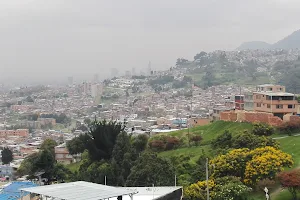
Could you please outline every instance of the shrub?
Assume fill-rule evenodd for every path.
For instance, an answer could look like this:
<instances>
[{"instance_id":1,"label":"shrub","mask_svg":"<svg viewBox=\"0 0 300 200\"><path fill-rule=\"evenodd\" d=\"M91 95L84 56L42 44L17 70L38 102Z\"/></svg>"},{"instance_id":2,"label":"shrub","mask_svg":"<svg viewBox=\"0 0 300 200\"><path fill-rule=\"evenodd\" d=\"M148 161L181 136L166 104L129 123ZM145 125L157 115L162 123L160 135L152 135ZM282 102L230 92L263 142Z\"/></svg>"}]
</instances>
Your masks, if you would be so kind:
<instances>
[{"instance_id":1,"label":"shrub","mask_svg":"<svg viewBox=\"0 0 300 200\"><path fill-rule=\"evenodd\" d=\"M153 141L149 142L149 146L152 150L157 151L161 151L165 149L165 145L163 141L159 140L151 140Z\"/></svg>"},{"instance_id":2,"label":"shrub","mask_svg":"<svg viewBox=\"0 0 300 200\"><path fill-rule=\"evenodd\" d=\"M190 139L197 147L199 145L203 138L199 135L194 135L193 136L192 135Z\"/></svg>"},{"instance_id":3,"label":"shrub","mask_svg":"<svg viewBox=\"0 0 300 200\"><path fill-rule=\"evenodd\" d=\"M166 139L165 151L166 150L171 150L177 148L178 148L179 144L180 144L180 140L178 138L174 137L170 137Z\"/></svg>"},{"instance_id":4,"label":"shrub","mask_svg":"<svg viewBox=\"0 0 300 200\"><path fill-rule=\"evenodd\" d=\"M290 121L288 122L286 122L282 124L278 127L278 130L283 133L285 133L290 135L294 132L300 129L300 124L296 122Z\"/></svg>"},{"instance_id":5,"label":"shrub","mask_svg":"<svg viewBox=\"0 0 300 200\"><path fill-rule=\"evenodd\" d=\"M276 187L276 182L277 181L273 180L266 178L267 179L263 179L257 182L257 189L262 190L266 187L269 189L272 189Z\"/></svg>"},{"instance_id":6,"label":"shrub","mask_svg":"<svg viewBox=\"0 0 300 200\"><path fill-rule=\"evenodd\" d=\"M262 123L255 123L253 127L252 133L256 135L263 136L269 136L273 134L274 134L275 130L272 126Z\"/></svg>"},{"instance_id":7,"label":"shrub","mask_svg":"<svg viewBox=\"0 0 300 200\"><path fill-rule=\"evenodd\" d=\"M213 139L212 144L213 148L224 148L222 149L230 148L232 145L232 135L228 130L224 130L226 131L221 135L219 136L214 140Z\"/></svg>"},{"instance_id":8,"label":"shrub","mask_svg":"<svg viewBox=\"0 0 300 200\"><path fill-rule=\"evenodd\" d=\"M162 135L160 136L155 138L150 141L149 144L150 149L154 150L155 151L159 151L170 150L178 148L182 143L183 142L176 137L170 136Z\"/></svg>"},{"instance_id":9,"label":"shrub","mask_svg":"<svg viewBox=\"0 0 300 200\"><path fill-rule=\"evenodd\" d=\"M293 199L297 199L297 191L299 190L300 186L300 171L299 169L295 169L291 171L283 172L279 173L277 177L278 177L279 181L282 186L282 187L287 188L290 193L292 194L293 198Z\"/></svg>"}]
</instances>

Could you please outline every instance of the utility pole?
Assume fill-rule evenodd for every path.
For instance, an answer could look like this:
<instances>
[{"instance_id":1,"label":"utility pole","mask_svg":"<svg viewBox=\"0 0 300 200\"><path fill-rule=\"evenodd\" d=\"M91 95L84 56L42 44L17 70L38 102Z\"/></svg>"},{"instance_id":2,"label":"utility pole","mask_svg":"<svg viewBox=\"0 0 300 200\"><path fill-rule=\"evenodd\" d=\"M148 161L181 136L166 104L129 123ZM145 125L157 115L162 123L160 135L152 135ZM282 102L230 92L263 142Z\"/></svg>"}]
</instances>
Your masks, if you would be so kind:
<instances>
[{"instance_id":1,"label":"utility pole","mask_svg":"<svg viewBox=\"0 0 300 200\"><path fill-rule=\"evenodd\" d=\"M207 193L207 200L209 200L210 199L209 194L209 185L208 176L209 178L208 171L209 163L208 162L208 158L206 158L206 179Z\"/></svg>"},{"instance_id":2,"label":"utility pole","mask_svg":"<svg viewBox=\"0 0 300 200\"><path fill-rule=\"evenodd\" d=\"M188 119L187 120L188 133L188 145L190 148L190 131Z\"/></svg>"}]
</instances>

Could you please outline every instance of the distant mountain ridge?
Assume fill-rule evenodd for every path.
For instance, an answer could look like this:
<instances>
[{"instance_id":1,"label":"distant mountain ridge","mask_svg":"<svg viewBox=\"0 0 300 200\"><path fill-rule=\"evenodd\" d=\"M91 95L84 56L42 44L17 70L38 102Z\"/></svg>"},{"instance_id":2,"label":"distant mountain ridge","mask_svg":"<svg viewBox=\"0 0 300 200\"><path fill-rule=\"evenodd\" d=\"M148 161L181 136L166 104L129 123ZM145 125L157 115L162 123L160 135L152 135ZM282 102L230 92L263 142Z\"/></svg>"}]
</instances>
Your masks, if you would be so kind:
<instances>
[{"instance_id":1,"label":"distant mountain ridge","mask_svg":"<svg viewBox=\"0 0 300 200\"><path fill-rule=\"evenodd\" d=\"M250 49L248 50L263 49L269 49L272 45L268 43L261 41L252 41L250 42L246 42L241 44L237 49L238 50L243 50Z\"/></svg>"},{"instance_id":2,"label":"distant mountain ridge","mask_svg":"<svg viewBox=\"0 0 300 200\"><path fill-rule=\"evenodd\" d=\"M273 44L269 44L265 42L261 41L254 41L242 43L237 49L238 50L246 50L265 49L293 49L300 48L300 30L298 30L289 35L281 40Z\"/></svg>"}]
</instances>

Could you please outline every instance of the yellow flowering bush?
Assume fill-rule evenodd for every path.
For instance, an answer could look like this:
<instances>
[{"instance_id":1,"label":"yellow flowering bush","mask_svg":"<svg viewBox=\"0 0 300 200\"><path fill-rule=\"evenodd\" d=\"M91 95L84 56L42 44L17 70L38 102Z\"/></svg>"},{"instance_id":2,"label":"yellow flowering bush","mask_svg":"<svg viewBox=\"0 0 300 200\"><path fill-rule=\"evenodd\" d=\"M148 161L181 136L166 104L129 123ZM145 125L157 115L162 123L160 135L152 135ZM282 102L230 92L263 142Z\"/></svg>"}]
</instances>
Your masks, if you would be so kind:
<instances>
[{"instance_id":1,"label":"yellow flowering bush","mask_svg":"<svg viewBox=\"0 0 300 200\"><path fill-rule=\"evenodd\" d=\"M217 157L210 162L214 167L213 177L234 176L240 177L243 182L249 185L253 185L258 181L267 178L274 179L277 173L282 171L284 167L291 167L293 164L292 156L273 147L266 146L262 148L257 148L253 150L245 149L236 149L231 151L224 155L221 155Z\"/></svg>"},{"instance_id":2,"label":"yellow flowering bush","mask_svg":"<svg viewBox=\"0 0 300 200\"><path fill-rule=\"evenodd\" d=\"M184 188L184 195L185 199L192 200L205 200L206 198L206 187L207 189L206 181L199 181L196 183L192 184L189 186ZM213 180L209 180L208 182L209 190L212 191L215 186L215 182ZM213 195L211 192L211 197Z\"/></svg>"},{"instance_id":3,"label":"yellow flowering bush","mask_svg":"<svg viewBox=\"0 0 300 200\"><path fill-rule=\"evenodd\" d=\"M214 170L213 177L234 176L239 177L243 177L244 175L244 170L246 166L246 164L251 158L249 155L250 150L246 148L242 148L244 149L235 149L231 151L224 155L221 155L215 158L210 162L211 166L214 166Z\"/></svg>"},{"instance_id":4,"label":"yellow flowering bush","mask_svg":"<svg viewBox=\"0 0 300 200\"><path fill-rule=\"evenodd\" d=\"M291 167L293 164L292 156L279 150L275 149L272 147L266 147L264 148L259 148L254 150L250 152L253 156L251 161L247 162L245 173L245 177L244 182L249 185L253 185L254 184L258 181L266 178L273 179L274 179L277 173L283 171L284 167Z\"/></svg>"}]
</instances>

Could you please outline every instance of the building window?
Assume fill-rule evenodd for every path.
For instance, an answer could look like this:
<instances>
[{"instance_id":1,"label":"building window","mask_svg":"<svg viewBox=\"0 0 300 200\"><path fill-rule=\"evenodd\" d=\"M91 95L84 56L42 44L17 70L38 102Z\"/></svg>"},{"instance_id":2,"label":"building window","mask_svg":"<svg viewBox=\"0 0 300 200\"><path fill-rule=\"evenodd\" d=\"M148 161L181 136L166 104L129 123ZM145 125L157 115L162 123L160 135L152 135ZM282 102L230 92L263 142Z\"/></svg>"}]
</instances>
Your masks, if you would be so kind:
<instances>
[{"instance_id":1,"label":"building window","mask_svg":"<svg viewBox=\"0 0 300 200\"><path fill-rule=\"evenodd\" d=\"M283 109L283 105L276 105L276 108L279 109Z\"/></svg>"},{"instance_id":2,"label":"building window","mask_svg":"<svg viewBox=\"0 0 300 200\"><path fill-rule=\"evenodd\" d=\"M256 99L261 99L261 97L262 96L258 95L257 94Z\"/></svg>"},{"instance_id":3,"label":"building window","mask_svg":"<svg viewBox=\"0 0 300 200\"><path fill-rule=\"evenodd\" d=\"M288 105L289 110L290 109L294 108L294 105L290 105L292 104Z\"/></svg>"},{"instance_id":4,"label":"building window","mask_svg":"<svg viewBox=\"0 0 300 200\"><path fill-rule=\"evenodd\" d=\"M257 107L261 107L261 103L257 103Z\"/></svg>"},{"instance_id":5,"label":"building window","mask_svg":"<svg viewBox=\"0 0 300 200\"><path fill-rule=\"evenodd\" d=\"M271 108L270 104L267 104L267 108Z\"/></svg>"}]
</instances>

